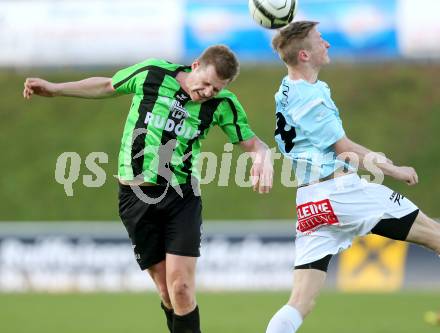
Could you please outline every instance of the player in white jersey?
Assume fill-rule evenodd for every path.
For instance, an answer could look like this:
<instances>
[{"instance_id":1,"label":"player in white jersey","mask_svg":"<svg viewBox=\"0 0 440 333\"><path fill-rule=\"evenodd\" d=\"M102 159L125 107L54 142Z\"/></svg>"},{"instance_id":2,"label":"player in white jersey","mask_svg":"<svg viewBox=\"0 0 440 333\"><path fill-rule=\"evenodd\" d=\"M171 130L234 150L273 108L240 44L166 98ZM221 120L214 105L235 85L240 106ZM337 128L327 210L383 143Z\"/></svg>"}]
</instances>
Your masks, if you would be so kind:
<instances>
[{"instance_id":1,"label":"player in white jersey","mask_svg":"<svg viewBox=\"0 0 440 333\"><path fill-rule=\"evenodd\" d=\"M317 78L321 67L331 62L328 55L329 43L323 39L317 28L317 22L302 21L293 23L278 31L273 40L273 46L287 67L288 72L275 96L277 124L275 138L282 153L292 161L299 187L297 193L297 229L295 266L293 288L289 301L272 318L265 333L292 333L297 331L303 320L310 312L324 283L329 262L332 256L349 247L354 237L364 235L370 232L390 238L420 244L440 254L440 225L421 212L410 200L382 185L368 182L358 176L355 167L347 163L345 157L350 156L350 163L358 159L360 168L368 167L367 158L371 163L370 170L374 169L410 185L418 184L418 175L412 167L394 165L391 161L350 140L344 132L338 109L331 98L329 86Z\"/></svg>"}]
</instances>

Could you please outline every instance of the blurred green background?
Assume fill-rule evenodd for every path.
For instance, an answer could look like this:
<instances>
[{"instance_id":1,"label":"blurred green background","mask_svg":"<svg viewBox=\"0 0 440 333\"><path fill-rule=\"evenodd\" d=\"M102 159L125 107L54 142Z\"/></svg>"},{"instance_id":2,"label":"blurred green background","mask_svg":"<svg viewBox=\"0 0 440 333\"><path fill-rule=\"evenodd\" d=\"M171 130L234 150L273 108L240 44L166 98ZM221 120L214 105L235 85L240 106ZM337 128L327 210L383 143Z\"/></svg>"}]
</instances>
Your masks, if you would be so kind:
<instances>
[{"instance_id":1,"label":"blurred green background","mask_svg":"<svg viewBox=\"0 0 440 333\"><path fill-rule=\"evenodd\" d=\"M118 220L117 207L117 183L113 176L117 171L117 157L122 131L130 102L129 96L105 100L85 100L69 98L49 99L38 97L26 102L21 96L24 79L29 76L37 76L56 82L81 79L90 76L112 76L116 69L90 70L70 68L55 70L36 69L29 71L0 70L1 99L0 147L1 151L0 220ZM440 64L385 63L381 64L332 65L322 71L321 80L328 82L332 90L333 97L340 110L347 135L352 139L376 151L383 152L397 164L414 166L418 172L420 184L412 188L388 179L384 183L402 193L417 203L422 210L435 217L440 216L440 176L439 172L440 158L439 144L440 130ZM281 161L277 161L273 192L268 195L258 195L249 188L240 188L235 184L233 171L228 187L217 186L218 174L212 183L202 187L205 219L293 219L295 215L295 189L282 186L280 180ZM274 112L273 96L284 73L284 66L243 67L237 80L230 89L237 94L247 111L250 122L255 132L273 148ZM59 154L70 151L78 153L82 159L80 177L73 186L74 197L66 197L63 186L54 181L55 165ZM102 165L107 174L105 185L99 188L87 188L82 183L82 176L92 173L85 167L84 160L90 152L106 152L110 163ZM227 139L219 129L214 129L204 143L203 150L215 152L220 157ZM234 171L237 162L235 158L231 166ZM235 156L241 151L236 147Z\"/></svg>"}]
</instances>

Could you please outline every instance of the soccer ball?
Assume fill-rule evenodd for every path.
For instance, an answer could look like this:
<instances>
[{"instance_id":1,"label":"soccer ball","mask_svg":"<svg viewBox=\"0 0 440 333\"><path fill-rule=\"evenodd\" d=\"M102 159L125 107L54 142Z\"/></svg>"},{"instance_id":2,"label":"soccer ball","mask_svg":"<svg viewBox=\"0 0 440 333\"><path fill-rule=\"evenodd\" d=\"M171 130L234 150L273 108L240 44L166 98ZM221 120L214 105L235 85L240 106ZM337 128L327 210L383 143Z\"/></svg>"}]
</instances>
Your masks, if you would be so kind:
<instances>
[{"instance_id":1,"label":"soccer ball","mask_svg":"<svg viewBox=\"0 0 440 333\"><path fill-rule=\"evenodd\" d=\"M293 19L296 13L298 5L298 0L249 0L248 5L250 13L255 22L264 27L270 29L277 29L285 26L290 23Z\"/></svg>"}]
</instances>

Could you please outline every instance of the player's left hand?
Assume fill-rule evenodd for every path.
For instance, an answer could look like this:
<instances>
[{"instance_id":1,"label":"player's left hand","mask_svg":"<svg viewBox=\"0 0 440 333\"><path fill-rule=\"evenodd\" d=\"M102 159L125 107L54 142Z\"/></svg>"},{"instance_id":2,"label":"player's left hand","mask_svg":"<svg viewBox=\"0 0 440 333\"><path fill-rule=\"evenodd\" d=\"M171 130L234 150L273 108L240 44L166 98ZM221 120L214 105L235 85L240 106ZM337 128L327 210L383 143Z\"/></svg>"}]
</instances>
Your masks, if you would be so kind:
<instances>
[{"instance_id":1,"label":"player's left hand","mask_svg":"<svg viewBox=\"0 0 440 333\"><path fill-rule=\"evenodd\" d=\"M405 166L400 166L395 168L394 177L394 178L405 182L409 185L412 186L417 184L419 180L418 181L418 177L417 173L414 168Z\"/></svg>"},{"instance_id":2,"label":"player's left hand","mask_svg":"<svg viewBox=\"0 0 440 333\"><path fill-rule=\"evenodd\" d=\"M273 185L273 165L270 156L267 156L261 160L257 159L253 164L251 169L251 173L253 188L254 191L258 191L261 194L265 193L269 193Z\"/></svg>"},{"instance_id":3,"label":"player's left hand","mask_svg":"<svg viewBox=\"0 0 440 333\"><path fill-rule=\"evenodd\" d=\"M272 152L265 143L260 140L256 135L253 138L240 142L240 145L243 150L251 154L253 162L251 170L251 177L253 189L254 191L258 191L260 193L267 193L271 190L273 182L273 165Z\"/></svg>"}]
</instances>

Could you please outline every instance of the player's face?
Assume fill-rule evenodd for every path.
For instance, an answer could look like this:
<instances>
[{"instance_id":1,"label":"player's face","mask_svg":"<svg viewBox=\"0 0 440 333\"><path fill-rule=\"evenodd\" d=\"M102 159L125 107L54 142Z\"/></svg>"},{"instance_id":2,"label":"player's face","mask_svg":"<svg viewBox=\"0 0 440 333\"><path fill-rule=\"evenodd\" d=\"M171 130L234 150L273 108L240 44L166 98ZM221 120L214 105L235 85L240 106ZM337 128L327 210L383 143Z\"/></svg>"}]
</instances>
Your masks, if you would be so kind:
<instances>
[{"instance_id":1,"label":"player's face","mask_svg":"<svg viewBox=\"0 0 440 333\"><path fill-rule=\"evenodd\" d=\"M197 61L192 64L192 71L188 77L187 84L188 89L191 100L197 102L203 102L210 99L214 97L223 89L229 84L230 80L223 80L218 77L215 69L213 65L203 66Z\"/></svg>"},{"instance_id":2,"label":"player's face","mask_svg":"<svg viewBox=\"0 0 440 333\"><path fill-rule=\"evenodd\" d=\"M321 34L316 27L312 29L307 37L311 47L310 52L311 59L310 60L313 65L317 66L321 66L330 63L330 59L328 54L328 50L330 47L330 45L327 41L323 39Z\"/></svg>"}]
</instances>

